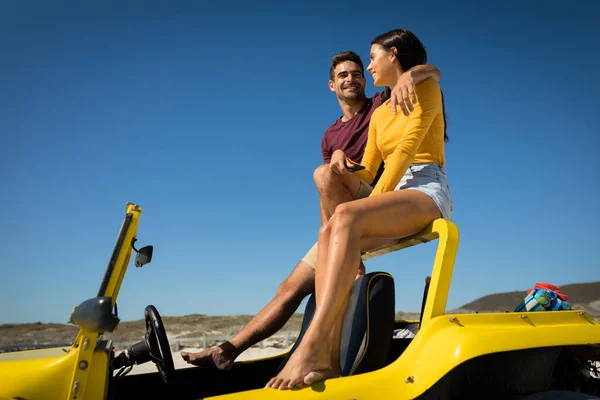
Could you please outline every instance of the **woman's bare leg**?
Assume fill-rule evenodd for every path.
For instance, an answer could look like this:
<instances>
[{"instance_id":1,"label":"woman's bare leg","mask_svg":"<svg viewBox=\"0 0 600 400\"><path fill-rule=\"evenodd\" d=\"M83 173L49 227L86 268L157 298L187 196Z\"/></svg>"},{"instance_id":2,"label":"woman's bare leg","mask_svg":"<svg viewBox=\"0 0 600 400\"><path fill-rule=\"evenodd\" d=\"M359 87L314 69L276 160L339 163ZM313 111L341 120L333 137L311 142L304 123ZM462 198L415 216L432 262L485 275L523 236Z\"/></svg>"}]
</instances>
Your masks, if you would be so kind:
<instances>
[{"instance_id":1,"label":"woman's bare leg","mask_svg":"<svg viewBox=\"0 0 600 400\"><path fill-rule=\"evenodd\" d=\"M321 220L323 224L327 223L333 214L338 205L346 202L353 201L361 186L360 178L349 172L342 174L335 173L329 164L325 164L316 168L313 175L314 181L319 194ZM357 278L366 273L366 269L361 260L359 270L356 276Z\"/></svg>"},{"instance_id":2,"label":"woman's bare leg","mask_svg":"<svg viewBox=\"0 0 600 400\"><path fill-rule=\"evenodd\" d=\"M337 207L333 218L321 228L319 241L328 239L329 243L326 265L317 265L316 288L317 307L312 322L302 341L280 374L272 380L267 386L283 388L292 387L302 383L310 384L332 376L339 366L325 365L327 361L331 362L331 355L325 357L319 351L330 336L336 338L340 335L332 329L340 330L341 324L338 320L343 316L347 299L360 259L361 238L386 238L403 237L419 232L435 219L441 216L439 208L431 198L421 192L410 190L400 190L342 204ZM329 343L327 348L333 351L339 350L339 343Z\"/></svg>"},{"instance_id":3,"label":"woman's bare leg","mask_svg":"<svg viewBox=\"0 0 600 400\"><path fill-rule=\"evenodd\" d=\"M328 377L340 376L339 366L337 369L335 367L330 370L329 366L339 365L339 355L337 356L338 363L335 364L333 353L334 353L333 347L334 343L339 343L339 338L336 337L336 330L329 328L329 334L323 332L323 339L319 346L312 347L311 360L311 370L320 371L322 374L327 373ZM328 263L328 258L330 242L330 234L328 228L330 224L326 224L320 229L319 234L317 257L316 276L322 275L322 272ZM304 383L303 380L293 380L281 374L273 378L267 383L266 387L285 389L289 389L295 386L300 386ZM319 305L322 297L318 291L315 292L316 302L316 309L319 309ZM295 356L295 352L290 359Z\"/></svg>"},{"instance_id":4,"label":"woman's bare leg","mask_svg":"<svg viewBox=\"0 0 600 400\"><path fill-rule=\"evenodd\" d=\"M318 276L320 271L327 265L329 242L329 234L322 227L319 234L317 253L317 257L316 276ZM325 368L332 364L331 355L333 351L330 347L336 339L335 337L330 337L329 340L324 340L319 350L319 354L314 354L313 358L318 360L313 363L312 367L319 370ZM267 383L266 387L269 387L283 389L289 389L302 383L302 381L292 383L291 379L287 379L280 374L273 378ZM318 292L316 295L316 307L318 310L320 300Z\"/></svg>"}]
</instances>

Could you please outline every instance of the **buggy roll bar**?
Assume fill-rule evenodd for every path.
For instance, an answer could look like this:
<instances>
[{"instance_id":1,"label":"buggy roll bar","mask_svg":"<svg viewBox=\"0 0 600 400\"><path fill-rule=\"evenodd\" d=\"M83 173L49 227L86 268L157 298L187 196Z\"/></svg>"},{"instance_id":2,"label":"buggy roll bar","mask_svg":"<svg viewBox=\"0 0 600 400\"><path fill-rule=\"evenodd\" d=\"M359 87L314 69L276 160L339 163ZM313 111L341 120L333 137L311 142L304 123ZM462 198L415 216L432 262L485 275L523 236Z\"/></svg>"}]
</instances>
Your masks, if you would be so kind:
<instances>
[{"instance_id":1,"label":"buggy roll bar","mask_svg":"<svg viewBox=\"0 0 600 400\"><path fill-rule=\"evenodd\" d=\"M132 203L127 203L126 210L126 215L121 227L119 234L105 273L104 277L97 295L99 297L103 296L111 298L112 304L114 306L132 254L132 242L136 235L140 216L142 211L141 207Z\"/></svg>"},{"instance_id":2,"label":"buggy roll bar","mask_svg":"<svg viewBox=\"0 0 600 400\"><path fill-rule=\"evenodd\" d=\"M438 239L439 241L433 267L429 289L422 317L422 326L426 325L430 320L441 315L444 315L456 256L459 242L459 232L457 227L453 222L440 218L435 220L419 233L401 239L394 245L366 252L362 255L362 259L365 260Z\"/></svg>"}]
</instances>

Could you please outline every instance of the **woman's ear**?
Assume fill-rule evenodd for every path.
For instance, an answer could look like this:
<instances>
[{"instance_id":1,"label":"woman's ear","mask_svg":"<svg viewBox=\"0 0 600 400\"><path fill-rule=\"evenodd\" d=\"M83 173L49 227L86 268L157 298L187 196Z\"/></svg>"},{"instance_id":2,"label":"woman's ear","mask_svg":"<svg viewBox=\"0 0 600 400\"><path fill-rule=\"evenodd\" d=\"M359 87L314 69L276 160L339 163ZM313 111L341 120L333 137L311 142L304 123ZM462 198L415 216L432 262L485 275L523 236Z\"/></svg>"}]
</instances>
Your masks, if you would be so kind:
<instances>
[{"instance_id":1,"label":"woman's ear","mask_svg":"<svg viewBox=\"0 0 600 400\"><path fill-rule=\"evenodd\" d=\"M397 58L398 52L397 48L394 46L393 45L390 49L390 53L395 57L393 58Z\"/></svg>"}]
</instances>

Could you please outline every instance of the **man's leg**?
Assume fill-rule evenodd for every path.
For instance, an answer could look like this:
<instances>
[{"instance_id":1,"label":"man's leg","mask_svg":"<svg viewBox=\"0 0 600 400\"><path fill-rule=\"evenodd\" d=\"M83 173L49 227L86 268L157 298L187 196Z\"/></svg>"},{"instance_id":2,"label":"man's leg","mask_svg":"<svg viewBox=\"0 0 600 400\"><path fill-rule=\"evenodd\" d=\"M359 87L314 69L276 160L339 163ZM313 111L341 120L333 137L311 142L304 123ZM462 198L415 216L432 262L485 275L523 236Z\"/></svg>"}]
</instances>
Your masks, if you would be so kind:
<instances>
[{"instance_id":1,"label":"man's leg","mask_svg":"<svg viewBox=\"0 0 600 400\"><path fill-rule=\"evenodd\" d=\"M341 175L336 174L327 163L316 168L313 175L316 186L319 193L321 217L323 224L329 221L334 212L337 205L354 200L359 193L361 188L361 180L356 176L350 173Z\"/></svg>"},{"instance_id":2,"label":"man's leg","mask_svg":"<svg viewBox=\"0 0 600 400\"><path fill-rule=\"evenodd\" d=\"M284 326L294 313L304 298L314 291L315 273L313 267L301 260L287 278L280 285L273 299L239 332L227 341L218 346L195 353L181 352L182 358L192 364L202 366L214 366L225 371L231 369L236 358L244 351L253 345L271 336Z\"/></svg>"},{"instance_id":3,"label":"man's leg","mask_svg":"<svg viewBox=\"0 0 600 400\"><path fill-rule=\"evenodd\" d=\"M243 329L229 340L216 347L195 353L181 352L183 359L194 365L215 366L220 369L227 370L231 368L235 359L245 350L255 344L269 337L283 327L296 310L303 299L314 291L315 273L314 266L308 263L316 264L316 252L314 247L305 257L306 262L302 260L279 287L275 296ZM353 200L361 188L359 179L349 174L342 179L332 176L333 173L329 165L324 165L316 169L314 176L320 198L322 219L327 216L324 222L328 221L338 204ZM364 274L364 266L361 261L358 275Z\"/></svg>"},{"instance_id":4,"label":"man's leg","mask_svg":"<svg viewBox=\"0 0 600 400\"><path fill-rule=\"evenodd\" d=\"M342 175L334 173L329 164L325 164L316 168L313 176L317 189L319 193L321 217L323 224L327 223L330 219L338 205L340 204L369 196L371 190L366 183L361 183L361 179L350 173ZM366 273L366 269L363 262L360 261L357 278Z\"/></svg>"}]
</instances>

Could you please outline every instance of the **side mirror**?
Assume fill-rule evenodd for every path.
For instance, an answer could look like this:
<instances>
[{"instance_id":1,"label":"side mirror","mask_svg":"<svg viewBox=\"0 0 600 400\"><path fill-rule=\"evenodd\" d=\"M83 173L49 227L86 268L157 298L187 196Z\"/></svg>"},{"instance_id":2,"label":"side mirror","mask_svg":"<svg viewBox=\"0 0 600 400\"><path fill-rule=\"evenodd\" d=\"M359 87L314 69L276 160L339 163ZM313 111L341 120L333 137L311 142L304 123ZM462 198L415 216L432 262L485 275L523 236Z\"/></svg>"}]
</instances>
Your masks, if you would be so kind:
<instances>
[{"instance_id":1,"label":"side mirror","mask_svg":"<svg viewBox=\"0 0 600 400\"><path fill-rule=\"evenodd\" d=\"M138 239L134 237L132 240L131 245L132 249L138 254L136 254L135 263L136 267L141 267L146 264L150 263L152 259L153 247L151 245L143 247L138 250L135 246L135 243Z\"/></svg>"},{"instance_id":2,"label":"side mirror","mask_svg":"<svg viewBox=\"0 0 600 400\"><path fill-rule=\"evenodd\" d=\"M139 249L136 254L135 263L136 267L141 267L146 264L150 263L152 259L153 250L153 246L149 245ZM135 246L134 249L135 251Z\"/></svg>"}]
</instances>

